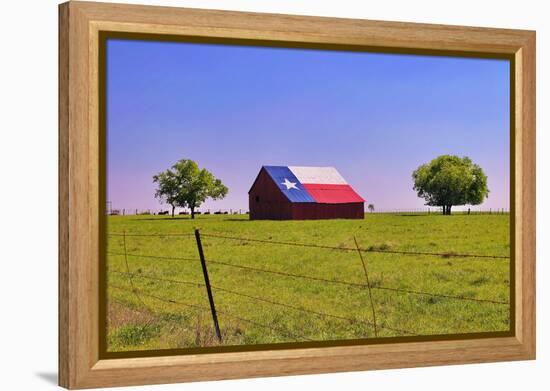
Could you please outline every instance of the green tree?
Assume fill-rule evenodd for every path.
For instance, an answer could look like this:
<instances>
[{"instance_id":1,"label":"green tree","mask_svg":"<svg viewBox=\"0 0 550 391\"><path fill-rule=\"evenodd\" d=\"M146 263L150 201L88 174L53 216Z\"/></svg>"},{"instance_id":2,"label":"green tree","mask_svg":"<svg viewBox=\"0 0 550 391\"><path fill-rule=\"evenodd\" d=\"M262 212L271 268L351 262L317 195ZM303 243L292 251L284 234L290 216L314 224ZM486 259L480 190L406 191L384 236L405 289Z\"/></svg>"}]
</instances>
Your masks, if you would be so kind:
<instances>
[{"instance_id":1,"label":"green tree","mask_svg":"<svg viewBox=\"0 0 550 391\"><path fill-rule=\"evenodd\" d=\"M472 162L470 158L466 157L461 158L453 155L441 155L430 162L419 167L413 172L412 176L414 183L414 189L420 197L425 199L426 205L433 206L441 206L444 215L450 215L452 206L455 205L477 205L483 202L484 199L488 197L489 190L487 184L487 178L480 166Z\"/></svg>"},{"instance_id":2,"label":"green tree","mask_svg":"<svg viewBox=\"0 0 550 391\"><path fill-rule=\"evenodd\" d=\"M374 204L369 204L367 208L368 208L369 212L373 213L375 209Z\"/></svg>"},{"instance_id":3,"label":"green tree","mask_svg":"<svg viewBox=\"0 0 550 391\"><path fill-rule=\"evenodd\" d=\"M155 192L155 198L159 199L160 201L170 205L172 209L171 217L174 217L174 213L175 209L178 205L179 187L177 178L175 172L170 169L153 176L153 182L158 183L158 186Z\"/></svg>"},{"instance_id":4,"label":"green tree","mask_svg":"<svg viewBox=\"0 0 550 391\"><path fill-rule=\"evenodd\" d=\"M196 162L186 159L182 159L175 163L170 169L153 176L153 182L158 183L155 197L162 201L166 202L172 206L172 216L174 216L175 207L186 207L190 209L193 220L195 216L195 209L199 207L208 198L215 200L224 198L228 192L228 188L218 179L211 173L205 169L200 169Z\"/></svg>"}]
</instances>

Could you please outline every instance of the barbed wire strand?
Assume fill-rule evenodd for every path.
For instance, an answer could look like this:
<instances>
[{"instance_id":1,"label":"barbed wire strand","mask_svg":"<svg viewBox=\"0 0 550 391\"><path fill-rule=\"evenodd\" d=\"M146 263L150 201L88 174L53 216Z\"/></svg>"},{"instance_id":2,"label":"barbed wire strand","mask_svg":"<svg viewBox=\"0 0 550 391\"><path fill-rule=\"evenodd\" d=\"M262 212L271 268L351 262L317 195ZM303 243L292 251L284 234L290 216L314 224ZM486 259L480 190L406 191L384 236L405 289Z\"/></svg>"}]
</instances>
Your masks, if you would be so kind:
<instances>
[{"instance_id":1,"label":"barbed wire strand","mask_svg":"<svg viewBox=\"0 0 550 391\"><path fill-rule=\"evenodd\" d=\"M189 257L190 258L184 257L178 257L160 256L156 255L136 254L131 253L127 255L141 258L150 259L176 260L195 261L199 262L201 261L197 258ZM124 253L122 253L107 251L107 254L111 255L120 256L124 256Z\"/></svg>"},{"instance_id":2,"label":"barbed wire strand","mask_svg":"<svg viewBox=\"0 0 550 391\"><path fill-rule=\"evenodd\" d=\"M265 324L242 317L234 314L226 310L218 310L217 312L231 318L247 323L264 328L269 329L285 336L293 338L297 341L301 340L314 341L304 336L297 334L283 328ZM162 302L184 306L197 309L204 311L209 310L208 308L195 304L184 303L184 302L164 298L154 295L148 294L141 292L143 296L152 298ZM111 284L110 286L117 289L125 291L130 291L130 290L117 286Z\"/></svg>"},{"instance_id":3,"label":"barbed wire strand","mask_svg":"<svg viewBox=\"0 0 550 391\"><path fill-rule=\"evenodd\" d=\"M198 310L203 311L207 309L206 307L201 306L197 304L183 303L177 303L174 301L170 299L162 299L162 301L164 301L168 303L177 304ZM109 283L109 287L128 292L133 292L133 290L129 289L113 284ZM144 293L140 293L144 296L158 299L160 298L155 297L152 295Z\"/></svg>"},{"instance_id":4,"label":"barbed wire strand","mask_svg":"<svg viewBox=\"0 0 550 391\"><path fill-rule=\"evenodd\" d=\"M158 320L168 320L165 318L163 318L161 313L157 311L151 312L137 308L131 306L131 310L150 317L154 317ZM170 320L170 322L177 323L182 328L188 331L193 330L188 326L183 326L179 321L175 320ZM117 300L111 300L119 305L124 306L129 306L125 302ZM121 290L130 291L129 290L115 285L111 285L111 287L117 289ZM196 310L200 315L204 312L201 310ZM145 326L150 325L147 322Z\"/></svg>"},{"instance_id":5,"label":"barbed wire strand","mask_svg":"<svg viewBox=\"0 0 550 391\"><path fill-rule=\"evenodd\" d=\"M510 256L498 255L475 254L448 252L442 253L419 251L384 250L372 248L361 248L360 251L365 252L385 253L390 254L413 255L435 256L447 258L453 257L456 258L477 258L500 259L510 259ZM253 242L269 244L294 246L346 251L356 251L356 248L346 247L341 247L304 243L257 239L238 237L209 233L201 233L201 236L231 240ZM183 233L143 233L125 234L128 236L155 237L170 236L193 237L192 233ZM123 236L125 233L113 232L108 232L107 236Z\"/></svg>"},{"instance_id":6,"label":"barbed wire strand","mask_svg":"<svg viewBox=\"0 0 550 391\"><path fill-rule=\"evenodd\" d=\"M157 237L168 236L189 237L194 237L194 234L190 233L134 233L130 234L126 233L126 234L118 232L109 232L108 231L107 236L125 236L146 237Z\"/></svg>"},{"instance_id":7,"label":"barbed wire strand","mask_svg":"<svg viewBox=\"0 0 550 391\"><path fill-rule=\"evenodd\" d=\"M230 240L265 243L269 244L316 248L325 249L345 251L357 251L357 249L349 247L341 247L322 245L303 243L268 240L246 238L215 234L205 233L201 232L201 236L224 239ZM360 248L360 251L364 252L385 253L390 254L415 255L436 256L450 258L448 257L465 258L484 258L507 259L511 258L508 256L476 254L464 254L451 252L441 253L432 252L410 251L386 250L382 250L367 248Z\"/></svg>"},{"instance_id":8,"label":"barbed wire strand","mask_svg":"<svg viewBox=\"0 0 550 391\"><path fill-rule=\"evenodd\" d=\"M258 301L287 308L306 313L310 313L322 317L328 317L346 321L355 324L361 324L362 320L332 314L325 312L316 311L305 308L284 303L261 297L251 295L221 287L212 285L211 288L215 290L220 291ZM133 277L148 279L177 284L181 284L198 287L205 287L204 283L179 280L170 279L154 276L142 274L134 274ZM387 326L378 326L395 332L404 334L417 335L413 332L394 328ZM119 274L126 275L127 273L115 270L109 271ZM375 324L367 320L363 321L372 327Z\"/></svg>"},{"instance_id":9,"label":"barbed wire strand","mask_svg":"<svg viewBox=\"0 0 550 391\"><path fill-rule=\"evenodd\" d=\"M133 291L134 295L138 300L147 310L151 311L151 310L147 304L142 300L135 286L131 277L129 279L130 284L132 288L132 293ZM131 274L127 254L126 240L126 236L124 233L123 238L124 260L126 269L129 274Z\"/></svg>"},{"instance_id":10,"label":"barbed wire strand","mask_svg":"<svg viewBox=\"0 0 550 391\"><path fill-rule=\"evenodd\" d=\"M365 284L358 283L335 279L328 279L284 272L267 269L262 269L249 266L239 265L232 263L209 259L208 262L211 263L218 264L230 267L259 272L284 276L288 277L305 279L329 283L338 284L361 288L365 288ZM372 286L372 289L387 290L398 292L429 296L440 297L451 299L472 301L479 302L485 302L494 304L509 305L509 302L500 301L488 299L479 299L475 298L449 295L418 291L406 289L380 286Z\"/></svg>"},{"instance_id":11,"label":"barbed wire strand","mask_svg":"<svg viewBox=\"0 0 550 391\"><path fill-rule=\"evenodd\" d=\"M365 288L364 284L335 279L329 279L285 272L268 269L256 268L256 267L240 265L222 261L209 259L207 262L224 266L246 270L270 274L279 275L287 277L304 279L326 283L339 284L360 288ZM393 291L398 292L418 295L438 297L450 299L489 303L501 305L509 305L509 302L489 299L482 299L452 295L420 291L403 288L398 288L383 286L371 286L372 289ZM151 255L133 254L131 253L127 255L142 258L156 258L174 260L187 260L198 261L198 259L191 258L169 257L159 257ZM117 255L122 255L124 254L108 252L106 254Z\"/></svg>"}]
</instances>

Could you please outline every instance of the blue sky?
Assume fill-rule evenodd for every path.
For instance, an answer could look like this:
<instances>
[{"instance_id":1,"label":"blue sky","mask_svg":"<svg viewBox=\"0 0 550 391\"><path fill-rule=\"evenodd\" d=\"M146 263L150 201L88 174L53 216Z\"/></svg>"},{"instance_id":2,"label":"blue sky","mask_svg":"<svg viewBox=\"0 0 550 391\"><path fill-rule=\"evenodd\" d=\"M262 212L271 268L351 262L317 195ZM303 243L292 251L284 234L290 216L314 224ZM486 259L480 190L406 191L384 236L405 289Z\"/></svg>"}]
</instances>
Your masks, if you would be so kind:
<instances>
[{"instance_id":1,"label":"blue sky","mask_svg":"<svg viewBox=\"0 0 550 391\"><path fill-rule=\"evenodd\" d=\"M160 210L163 206L154 197L153 175L168 168L178 159L189 158L211 171L229 187L229 194L224 200L206 202L204 209L247 209L249 188L262 165L334 166L367 202L379 209L421 208L425 204L412 189L411 171L440 154L468 155L486 171L491 193L482 208L509 208L509 62L505 60L383 54L123 40L108 40L107 47L107 198L115 208Z\"/></svg>"}]
</instances>

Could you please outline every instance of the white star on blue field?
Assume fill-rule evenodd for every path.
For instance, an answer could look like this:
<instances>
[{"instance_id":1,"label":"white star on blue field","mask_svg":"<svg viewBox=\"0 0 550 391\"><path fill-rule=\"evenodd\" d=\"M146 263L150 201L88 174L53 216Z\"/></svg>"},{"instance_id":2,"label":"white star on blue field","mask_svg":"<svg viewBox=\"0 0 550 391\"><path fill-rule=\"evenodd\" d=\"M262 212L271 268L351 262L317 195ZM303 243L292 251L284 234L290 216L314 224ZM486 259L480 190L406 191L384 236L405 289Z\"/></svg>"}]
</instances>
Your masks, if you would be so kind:
<instances>
[{"instance_id":1,"label":"white star on blue field","mask_svg":"<svg viewBox=\"0 0 550 391\"><path fill-rule=\"evenodd\" d=\"M286 186L286 190L294 189L299 190L298 186L297 188L296 185L297 184L296 182L292 182L285 178L284 182L280 183Z\"/></svg>"}]
</instances>

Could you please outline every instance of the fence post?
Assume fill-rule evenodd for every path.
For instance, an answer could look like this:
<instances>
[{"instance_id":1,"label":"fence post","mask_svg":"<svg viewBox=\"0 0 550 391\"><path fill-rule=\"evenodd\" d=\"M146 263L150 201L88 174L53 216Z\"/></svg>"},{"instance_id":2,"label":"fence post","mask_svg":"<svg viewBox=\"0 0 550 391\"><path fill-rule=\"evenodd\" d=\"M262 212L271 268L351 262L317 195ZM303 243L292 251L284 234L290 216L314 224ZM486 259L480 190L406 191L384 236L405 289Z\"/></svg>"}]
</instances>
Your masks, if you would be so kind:
<instances>
[{"instance_id":1,"label":"fence post","mask_svg":"<svg viewBox=\"0 0 550 391\"><path fill-rule=\"evenodd\" d=\"M373 325L374 329L375 337L378 337L377 329L376 316L373 300L371 291L371 287L367 269L365 262L362 255L361 250L359 246L355 236L354 235L354 239L357 250L363 267L367 283L369 297L372 311L373 321Z\"/></svg>"},{"instance_id":2,"label":"fence post","mask_svg":"<svg viewBox=\"0 0 550 391\"><path fill-rule=\"evenodd\" d=\"M204 278L205 284L207 291L210 307L214 324L216 334L218 339L221 344L222 342L222 338L220 330L212 292L209 279L206 263L202 246L199 229L195 229L195 236L200 259Z\"/></svg>"}]
</instances>

